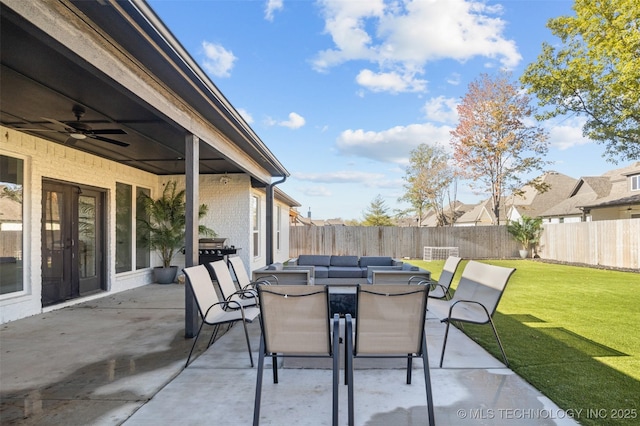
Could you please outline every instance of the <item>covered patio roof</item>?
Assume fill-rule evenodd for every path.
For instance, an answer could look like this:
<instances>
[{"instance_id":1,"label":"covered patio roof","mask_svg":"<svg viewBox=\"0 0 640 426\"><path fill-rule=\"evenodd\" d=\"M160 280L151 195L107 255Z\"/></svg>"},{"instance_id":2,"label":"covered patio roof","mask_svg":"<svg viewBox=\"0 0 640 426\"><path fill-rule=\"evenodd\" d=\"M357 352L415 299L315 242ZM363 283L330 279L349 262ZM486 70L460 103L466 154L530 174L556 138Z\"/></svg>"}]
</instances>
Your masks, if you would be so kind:
<instances>
[{"instance_id":1,"label":"covered patio roof","mask_svg":"<svg viewBox=\"0 0 640 426\"><path fill-rule=\"evenodd\" d=\"M1 39L0 124L19 130L158 175L186 173L185 137L192 134L200 139L199 171L203 174L232 173L249 173L257 186L268 184L273 176L289 176L286 170L143 0L117 1L41 1L1 0L0 19ZM84 113L77 119L74 109L79 106ZM72 138L72 134L89 136L80 140Z\"/></svg>"}]
</instances>

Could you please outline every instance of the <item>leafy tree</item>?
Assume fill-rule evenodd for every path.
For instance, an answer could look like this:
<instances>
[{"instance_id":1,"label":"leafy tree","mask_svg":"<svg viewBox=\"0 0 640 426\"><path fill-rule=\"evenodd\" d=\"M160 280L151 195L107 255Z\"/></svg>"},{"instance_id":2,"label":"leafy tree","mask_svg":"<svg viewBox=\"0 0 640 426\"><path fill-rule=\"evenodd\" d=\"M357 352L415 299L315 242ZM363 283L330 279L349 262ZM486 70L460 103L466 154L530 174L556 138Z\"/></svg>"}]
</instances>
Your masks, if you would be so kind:
<instances>
[{"instance_id":1,"label":"leafy tree","mask_svg":"<svg viewBox=\"0 0 640 426\"><path fill-rule=\"evenodd\" d=\"M541 106L553 106L553 110L540 114L539 118L544 119L575 112L588 118L582 132L586 137L605 145L605 154L613 163L620 159L640 159L640 8L637 0L575 0L574 8L576 16L563 16L549 20L547 27L562 40L562 45L557 47L544 43L538 60L528 66L521 80L529 89L530 93L535 93Z\"/></svg>"},{"instance_id":2,"label":"leafy tree","mask_svg":"<svg viewBox=\"0 0 640 426\"><path fill-rule=\"evenodd\" d=\"M372 202L371 202L364 215L364 219L362 222L362 226L394 226L394 223L389 214L387 213L388 209L383 198L379 195L377 195Z\"/></svg>"},{"instance_id":3,"label":"leafy tree","mask_svg":"<svg viewBox=\"0 0 640 426\"><path fill-rule=\"evenodd\" d=\"M548 189L539 179L522 183L521 176L536 170L541 170L547 162L541 159L548 152L548 137L544 129L536 126L528 126L524 121L534 113L528 96L522 93L516 85L509 80L510 74L500 73L494 77L484 74L469 85L469 90L457 108L460 119L458 126L451 133L452 137L451 142L454 148L454 157L460 175L471 180L472 187L478 192L491 194L496 222L500 225L500 211L502 197L509 192L519 194L524 183L531 185L541 192Z\"/></svg>"},{"instance_id":4,"label":"leafy tree","mask_svg":"<svg viewBox=\"0 0 640 426\"><path fill-rule=\"evenodd\" d=\"M449 164L450 157L442 147L429 145L422 143L410 153L410 163L403 178L407 183L403 185L406 191L399 201L408 201L418 216L418 224L422 223L424 213L426 209L433 208L438 218L438 224L442 226L449 222L444 214L444 202L447 191L454 179L453 169Z\"/></svg>"}]
</instances>

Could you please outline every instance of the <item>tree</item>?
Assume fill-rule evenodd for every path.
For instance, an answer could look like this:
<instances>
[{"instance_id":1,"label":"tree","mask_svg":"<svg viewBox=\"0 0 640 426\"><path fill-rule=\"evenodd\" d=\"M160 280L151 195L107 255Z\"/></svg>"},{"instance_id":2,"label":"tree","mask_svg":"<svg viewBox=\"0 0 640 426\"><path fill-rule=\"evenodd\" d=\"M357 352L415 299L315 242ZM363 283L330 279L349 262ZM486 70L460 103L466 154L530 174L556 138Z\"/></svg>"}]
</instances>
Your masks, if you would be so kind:
<instances>
[{"instance_id":1,"label":"tree","mask_svg":"<svg viewBox=\"0 0 640 426\"><path fill-rule=\"evenodd\" d=\"M605 154L611 161L640 159L640 9L637 0L576 0L573 7L576 16L563 16L549 20L547 27L562 40L562 45L557 48L544 42L538 61L529 65L521 79L531 93L536 93L540 106L551 106L555 108L539 115L542 120L571 112L588 117L582 131L585 136L605 146Z\"/></svg>"},{"instance_id":2,"label":"tree","mask_svg":"<svg viewBox=\"0 0 640 426\"><path fill-rule=\"evenodd\" d=\"M494 77L484 74L469 85L469 90L457 108L460 119L458 126L451 133L455 159L459 175L472 181L470 185L480 193L491 193L496 221L500 225L500 211L502 197L509 192L519 194L522 186L526 183L542 192L548 189L539 179L522 183L522 176L536 170L541 170L548 163L542 159L548 150L548 136L544 129L536 126L527 126L524 121L534 113L528 96L520 91L518 87L509 80L510 74L500 73Z\"/></svg>"},{"instance_id":3,"label":"tree","mask_svg":"<svg viewBox=\"0 0 640 426\"><path fill-rule=\"evenodd\" d=\"M406 170L403 178L407 183L403 185L406 191L399 201L408 201L418 216L418 223L422 224L424 210L431 208L435 210L439 225L443 226L449 222L444 213L444 202L447 191L454 179L453 169L449 164L450 157L442 147L429 145L422 143L410 153L410 163Z\"/></svg>"},{"instance_id":4,"label":"tree","mask_svg":"<svg viewBox=\"0 0 640 426\"><path fill-rule=\"evenodd\" d=\"M362 224L364 226L392 226L394 225L393 221L387 212L388 209L383 198L379 195L377 195L366 210Z\"/></svg>"}]
</instances>

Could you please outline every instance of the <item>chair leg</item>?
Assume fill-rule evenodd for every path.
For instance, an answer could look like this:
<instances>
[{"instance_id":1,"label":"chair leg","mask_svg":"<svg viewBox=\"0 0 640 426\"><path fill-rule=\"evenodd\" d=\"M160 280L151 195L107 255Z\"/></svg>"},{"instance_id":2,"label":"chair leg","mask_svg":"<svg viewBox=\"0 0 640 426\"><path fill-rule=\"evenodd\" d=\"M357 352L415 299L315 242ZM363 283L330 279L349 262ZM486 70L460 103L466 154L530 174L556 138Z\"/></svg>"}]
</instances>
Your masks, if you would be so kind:
<instances>
[{"instance_id":1,"label":"chair leg","mask_svg":"<svg viewBox=\"0 0 640 426\"><path fill-rule=\"evenodd\" d=\"M205 323L203 321L200 326L195 338L187 360L184 368L186 368L189 364L189 362L197 342L198 338L203 327Z\"/></svg>"},{"instance_id":2,"label":"chair leg","mask_svg":"<svg viewBox=\"0 0 640 426\"><path fill-rule=\"evenodd\" d=\"M273 383L276 384L278 383L278 369L277 364L278 360L277 355L273 355L272 358L272 365L273 379Z\"/></svg>"},{"instance_id":3,"label":"chair leg","mask_svg":"<svg viewBox=\"0 0 640 426\"><path fill-rule=\"evenodd\" d=\"M424 374L427 402L429 425L431 426L435 425L434 405L433 404L432 390L430 377L430 373L426 340L426 331L425 334L422 346L422 353Z\"/></svg>"},{"instance_id":4,"label":"chair leg","mask_svg":"<svg viewBox=\"0 0 640 426\"><path fill-rule=\"evenodd\" d=\"M408 353L407 360L407 374L406 383L410 385L411 384L412 376L412 362L413 358L410 353L409 355Z\"/></svg>"},{"instance_id":5,"label":"chair leg","mask_svg":"<svg viewBox=\"0 0 640 426\"><path fill-rule=\"evenodd\" d=\"M333 398L332 403L333 413L332 422L333 426L338 426L338 418L339 396L338 392L339 384L339 363L340 359L339 328L339 322L337 313L334 317L333 336L332 344L333 348L333 382L332 386Z\"/></svg>"},{"instance_id":6,"label":"chair leg","mask_svg":"<svg viewBox=\"0 0 640 426\"><path fill-rule=\"evenodd\" d=\"M246 339L248 349L250 360L251 365L252 369L254 367L254 363L253 359L251 346L247 328L246 321L242 321L243 323L244 331Z\"/></svg>"},{"instance_id":7,"label":"chair leg","mask_svg":"<svg viewBox=\"0 0 640 426\"><path fill-rule=\"evenodd\" d=\"M509 363L506 356L503 346L499 337L496 329L491 317L489 315L489 321L498 344L504 360L506 368L507 367L509 367Z\"/></svg>"},{"instance_id":8,"label":"chair leg","mask_svg":"<svg viewBox=\"0 0 640 426\"><path fill-rule=\"evenodd\" d=\"M217 324L214 328L211 336L208 343L207 348L208 348L215 342L218 332L219 332L220 324Z\"/></svg>"},{"instance_id":9,"label":"chair leg","mask_svg":"<svg viewBox=\"0 0 640 426\"><path fill-rule=\"evenodd\" d=\"M254 404L254 408L253 425L258 426L260 417L261 394L263 377L265 350L264 336L261 335L258 365L258 371L256 383L255 399Z\"/></svg>"},{"instance_id":10,"label":"chair leg","mask_svg":"<svg viewBox=\"0 0 640 426\"><path fill-rule=\"evenodd\" d=\"M345 374L347 378L346 381L348 384L348 426L354 426L354 400L353 377L353 342L351 317L348 315L345 320L345 349L346 353Z\"/></svg>"},{"instance_id":11,"label":"chair leg","mask_svg":"<svg viewBox=\"0 0 640 426\"><path fill-rule=\"evenodd\" d=\"M446 319L441 321L446 323L446 329L443 344L440 361L439 367L442 368L443 360L445 352L447 341L450 323L450 321Z\"/></svg>"}]
</instances>

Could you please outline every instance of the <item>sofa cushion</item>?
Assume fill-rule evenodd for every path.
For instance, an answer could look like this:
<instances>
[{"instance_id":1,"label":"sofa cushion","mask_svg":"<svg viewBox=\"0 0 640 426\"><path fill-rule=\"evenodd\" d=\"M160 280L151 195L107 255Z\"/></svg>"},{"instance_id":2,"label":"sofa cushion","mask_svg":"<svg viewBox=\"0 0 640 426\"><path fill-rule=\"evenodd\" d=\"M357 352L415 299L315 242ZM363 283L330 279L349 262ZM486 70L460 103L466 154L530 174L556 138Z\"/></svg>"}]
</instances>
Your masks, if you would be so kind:
<instances>
[{"instance_id":1,"label":"sofa cushion","mask_svg":"<svg viewBox=\"0 0 640 426\"><path fill-rule=\"evenodd\" d=\"M402 270L407 271L419 271L420 269L419 267L406 263L405 262L402 266Z\"/></svg>"},{"instance_id":2,"label":"sofa cushion","mask_svg":"<svg viewBox=\"0 0 640 426\"><path fill-rule=\"evenodd\" d=\"M330 266L330 262L331 256L329 255L299 255L298 258L297 264L303 266L303 265L318 266L326 266L326 267Z\"/></svg>"},{"instance_id":3,"label":"sofa cushion","mask_svg":"<svg viewBox=\"0 0 640 426\"><path fill-rule=\"evenodd\" d=\"M349 256L345 255L343 256L331 256L330 262L330 266L343 267L359 267L358 260L358 256Z\"/></svg>"},{"instance_id":4,"label":"sofa cushion","mask_svg":"<svg viewBox=\"0 0 640 426\"><path fill-rule=\"evenodd\" d=\"M329 267L327 266L322 266L314 265L315 272L314 275L315 278L329 278Z\"/></svg>"},{"instance_id":5,"label":"sofa cushion","mask_svg":"<svg viewBox=\"0 0 640 426\"><path fill-rule=\"evenodd\" d=\"M283 267L282 263L274 263L270 265L265 269L270 270L275 270L279 271L283 269Z\"/></svg>"},{"instance_id":6,"label":"sofa cushion","mask_svg":"<svg viewBox=\"0 0 640 426\"><path fill-rule=\"evenodd\" d=\"M359 265L364 268L371 266L393 266L393 258L386 256L364 256L360 258Z\"/></svg>"},{"instance_id":7,"label":"sofa cushion","mask_svg":"<svg viewBox=\"0 0 640 426\"><path fill-rule=\"evenodd\" d=\"M362 272L360 267L338 266L331 266L328 273L330 278L362 278Z\"/></svg>"}]
</instances>

